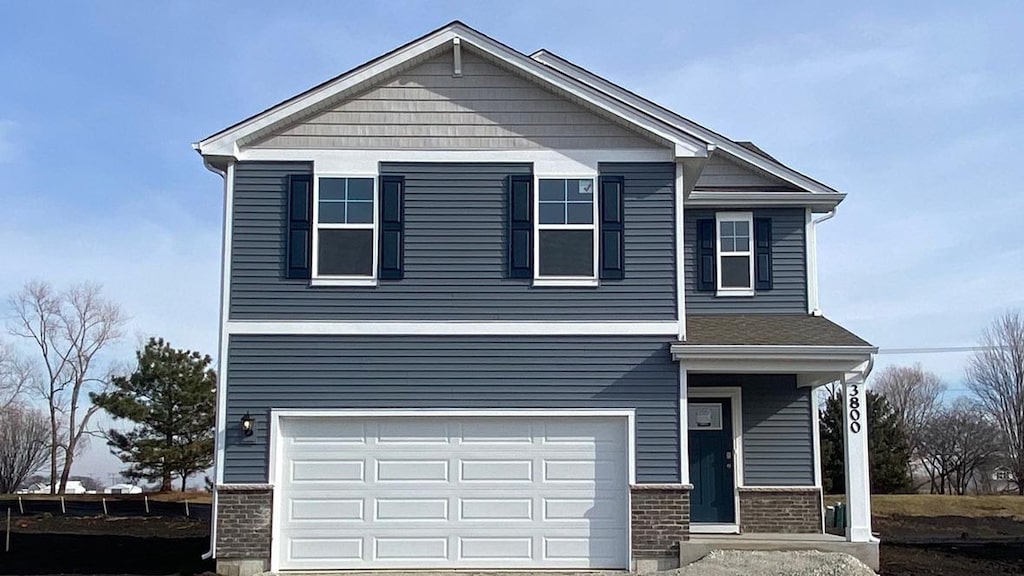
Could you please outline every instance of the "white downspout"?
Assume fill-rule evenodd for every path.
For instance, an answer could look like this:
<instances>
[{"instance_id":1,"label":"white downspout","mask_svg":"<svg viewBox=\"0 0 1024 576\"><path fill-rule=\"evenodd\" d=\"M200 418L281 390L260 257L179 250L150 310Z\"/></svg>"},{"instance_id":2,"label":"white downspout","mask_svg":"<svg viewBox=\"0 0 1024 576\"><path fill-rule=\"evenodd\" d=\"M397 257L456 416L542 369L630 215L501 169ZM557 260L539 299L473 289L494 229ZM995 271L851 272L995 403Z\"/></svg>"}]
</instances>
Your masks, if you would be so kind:
<instances>
[{"instance_id":1,"label":"white downspout","mask_svg":"<svg viewBox=\"0 0 1024 576\"><path fill-rule=\"evenodd\" d=\"M817 225L834 217L839 207L835 207L823 216L817 219L812 219L812 213L810 209L807 210L807 263L808 285L808 312L814 316L822 316L819 300L817 256L816 229Z\"/></svg>"},{"instance_id":2,"label":"white downspout","mask_svg":"<svg viewBox=\"0 0 1024 576\"><path fill-rule=\"evenodd\" d=\"M211 506L211 510L210 541L208 550L201 555L201 559L208 560L215 557L215 547L217 531L217 496L216 484L218 475L217 458L215 457L213 474L214 476L214 489L212 493ZM204 158L203 161L205 167L212 172L222 177L225 183L225 194L230 194L231 190L227 190L228 182L227 172L212 165L209 161ZM219 389L222 385L222 373L218 368L218 380L217 385ZM219 406L215 414L215 419L219 420L220 411ZM215 430L220 430L220 422L215 422ZM215 431L215 444L218 442L217 435ZM221 447L215 446L215 453ZM220 334L219 338L223 339L223 334ZM223 317L220 323L223 327ZM225 211L225 218L229 217ZM198 146L193 147L198 151ZM226 289L222 284L221 289Z\"/></svg>"}]
</instances>

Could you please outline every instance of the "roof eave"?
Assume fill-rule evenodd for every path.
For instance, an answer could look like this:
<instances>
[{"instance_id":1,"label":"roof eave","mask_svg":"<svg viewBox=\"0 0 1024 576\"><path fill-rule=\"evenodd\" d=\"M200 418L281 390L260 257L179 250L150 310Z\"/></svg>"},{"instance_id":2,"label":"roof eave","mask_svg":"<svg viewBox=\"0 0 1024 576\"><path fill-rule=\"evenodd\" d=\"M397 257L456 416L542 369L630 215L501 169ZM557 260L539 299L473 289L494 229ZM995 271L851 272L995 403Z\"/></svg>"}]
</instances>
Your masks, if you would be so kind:
<instances>
[{"instance_id":1,"label":"roof eave","mask_svg":"<svg viewBox=\"0 0 1024 576\"><path fill-rule=\"evenodd\" d=\"M651 101L602 78L564 58L545 49L541 49L530 55L531 58L598 88L625 103L652 116L676 125L720 150L810 192L839 194L840 192L779 162L751 151L734 141Z\"/></svg>"}]
</instances>

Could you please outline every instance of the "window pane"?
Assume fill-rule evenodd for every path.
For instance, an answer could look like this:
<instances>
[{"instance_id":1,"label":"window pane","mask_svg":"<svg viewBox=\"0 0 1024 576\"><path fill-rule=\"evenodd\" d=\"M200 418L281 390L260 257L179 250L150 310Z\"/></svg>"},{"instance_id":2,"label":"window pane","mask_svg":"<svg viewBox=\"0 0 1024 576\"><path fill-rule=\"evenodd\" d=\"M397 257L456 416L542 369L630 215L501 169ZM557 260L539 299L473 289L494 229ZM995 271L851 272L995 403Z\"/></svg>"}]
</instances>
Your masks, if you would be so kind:
<instances>
[{"instance_id":1,"label":"window pane","mask_svg":"<svg viewBox=\"0 0 1024 576\"><path fill-rule=\"evenodd\" d=\"M552 203L554 202L541 202L539 205L539 224L565 224L565 204L562 202Z\"/></svg>"},{"instance_id":2,"label":"window pane","mask_svg":"<svg viewBox=\"0 0 1024 576\"><path fill-rule=\"evenodd\" d=\"M749 236L749 222L744 220L745 221L735 221L735 234L738 236Z\"/></svg>"},{"instance_id":3,"label":"window pane","mask_svg":"<svg viewBox=\"0 0 1024 576\"><path fill-rule=\"evenodd\" d=\"M372 202L354 202L350 201L348 204L348 214L347 223L352 224L372 224L373 220L373 206Z\"/></svg>"},{"instance_id":4,"label":"window pane","mask_svg":"<svg viewBox=\"0 0 1024 576\"><path fill-rule=\"evenodd\" d=\"M327 276L340 275L355 275L368 276L372 275L373 259L373 230L319 230L318 260L318 274Z\"/></svg>"},{"instance_id":5,"label":"window pane","mask_svg":"<svg viewBox=\"0 0 1024 576\"><path fill-rule=\"evenodd\" d=\"M539 182L539 201L565 201L565 180L557 179L541 179Z\"/></svg>"},{"instance_id":6,"label":"window pane","mask_svg":"<svg viewBox=\"0 0 1024 576\"><path fill-rule=\"evenodd\" d=\"M319 178L319 196L321 200L345 200L345 178Z\"/></svg>"},{"instance_id":7,"label":"window pane","mask_svg":"<svg viewBox=\"0 0 1024 576\"><path fill-rule=\"evenodd\" d=\"M739 237L735 239L735 250L740 252L749 251L749 237Z\"/></svg>"},{"instance_id":8,"label":"window pane","mask_svg":"<svg viewBox=\"0 0 1024 576\"><path fill-rule=\"evenodd\" d=\"M572 201L592 201L593 195L593 179L579 179L577 180L567 180L567 200Z\"/></svg>"},{"instance_id":9,"label":"window pane","mask_svg":"<svg viewBox=\"0 0 1024 576\"><path fill-rule=\"evenodd\" d=\"M720 223L721 234L723 237L728 236L732 236L734 233L734 223L730 221L724 221Z\"/></svg>"},{"instance_id":10,"label":"window pane","mask_svg":"<svg viewBox=\"0 0 1024 576\"><path fill-rule=\"evenodd\" d=\"M730 237L731 238L721 238L721 250L724 252L731 252L735 251L735 243L734 239Z\"/></svg>"},{"instance_id":11,"label":"window pane","mask_svg":"<svg viewBox=\"0 0 1024 576\"><path fill-rule=\"evenodd\" d=\"M568 224L591 224L593 221L593 205L590 203L568 203Z\"/></svg>"},{"instance_id":12,"label":"window pane","mask_svg":"<svg viewBox=\"0 0 1024 576\"><path fill-rule=\"evenodd\" d=\"M750 263L748 256L722 256L721 262L722 288L751 288L749 265Z\"/></svg>"},{"instance_id":13,"label":"window pane","mask_svg":"<svg viewBox=\"0 0 1024 576\"><path fill-rule=\"evenodd\" d=\"M373 180L369 178L350 178L348 181L348 200L359 200L372 201L373 195Z\"/></svg>"},{"instance_id":14,"label":"window pane","mask_svg":"<svg viewBox=\"0 0 1024 576\"><path fill-rule=\"evenodd\" d=\"M539 241L539 268L540 276L575 276L592 277L594 261L593 232L588 230L541 230Z\"/></svg>"},{"instance_id":15,"label":"window pane","mask_svg":"<svg viewBox=\"0 0 1024 576\"><path fill-rule=\"evenodd\" d=\"M326 202L322 200L319 204L319 214L318 218L320 223L345 223L345 202L331 201Z\"/></svg>"}]
</instances>

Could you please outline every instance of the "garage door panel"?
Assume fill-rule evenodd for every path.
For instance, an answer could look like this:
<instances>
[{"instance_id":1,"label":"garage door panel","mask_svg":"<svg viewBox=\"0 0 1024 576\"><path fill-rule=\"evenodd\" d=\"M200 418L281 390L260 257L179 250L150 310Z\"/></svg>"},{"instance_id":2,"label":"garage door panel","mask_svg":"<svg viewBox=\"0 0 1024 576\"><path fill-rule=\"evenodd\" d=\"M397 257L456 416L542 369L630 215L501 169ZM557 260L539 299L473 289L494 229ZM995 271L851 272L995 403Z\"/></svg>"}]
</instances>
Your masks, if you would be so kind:
<instances>
[{"instance_id":1,"label":"garage door panel","mask_svg":"<svg viewBox=\"0 0 1024 576\"><path fill-rule=\"evenodd\" d=\"M585 417L556 422L551 419L459 417L445 420L422 418L320 418L310 425L301 418L283 419L282 433L314 435L316 442L301 438L282 438L283 484L277 496L284 501L276 542L281 570L461 568L625 568L628 555L628 470L624 419ZM328 430L338 424L340 442L331 443ZM360 441L352 439L353 432L362 430L366 437Z\"/></svg>"},{"instance_id":2,"label":"garage door panel","mask_svg":"<svg viewBox=\"0 0 1024 576\"><path fill-rule=\"evenodd\" d=\"M447 482L449 478L449 460L430 460L382 459L376 461L376 481L380 483L389 482Z\"/></svg>"},{"instance_id":3,"label":"garage door panel","mask_svg":"<svg viewBox=\"0 0 1024 576\"><path fill-rule=\"evenodd\" d=\"M290 481L293 485L305 482L358 482L362 483L365 479L365 466L363 460L292 460L291 465Z\"/></svg>"}]
</instances>

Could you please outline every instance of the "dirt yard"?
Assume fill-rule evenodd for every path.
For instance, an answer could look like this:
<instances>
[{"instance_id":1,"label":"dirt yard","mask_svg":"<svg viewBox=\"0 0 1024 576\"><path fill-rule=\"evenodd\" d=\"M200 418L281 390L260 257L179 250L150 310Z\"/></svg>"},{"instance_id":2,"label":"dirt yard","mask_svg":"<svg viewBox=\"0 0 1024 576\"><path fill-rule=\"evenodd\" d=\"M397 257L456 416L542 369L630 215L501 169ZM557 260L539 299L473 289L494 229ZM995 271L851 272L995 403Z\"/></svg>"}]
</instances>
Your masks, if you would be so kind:
<instances>
[{"instance_id":1,"label":"dirt yard","mask_svg":"<svg viewBox=\"0 0 1024 576\"><path fill-rule=\"evenodd\" d=\"M904 496L880 496L873 498L874 528L881 535L881 575L886 576L1024 575L1024 498L1014 496L974 497L908 495Z\"/></svg>"},{"instance_id":2,"label":"dirt yard","mask_svg":"<svg viewBox=\"0 0 1024 576\"><path fill-rule=\"evenodd\" d=\"M209 526L207 522L194 519L158 517L142 518L82 518L42 515L14 519L11 537L11 551L5 554L0 550L0 574L122 574L155 575L177 574L190 575L214 570L213 561L202 561L201 556L209 548Z\"/></svg>"}]
</instances>

